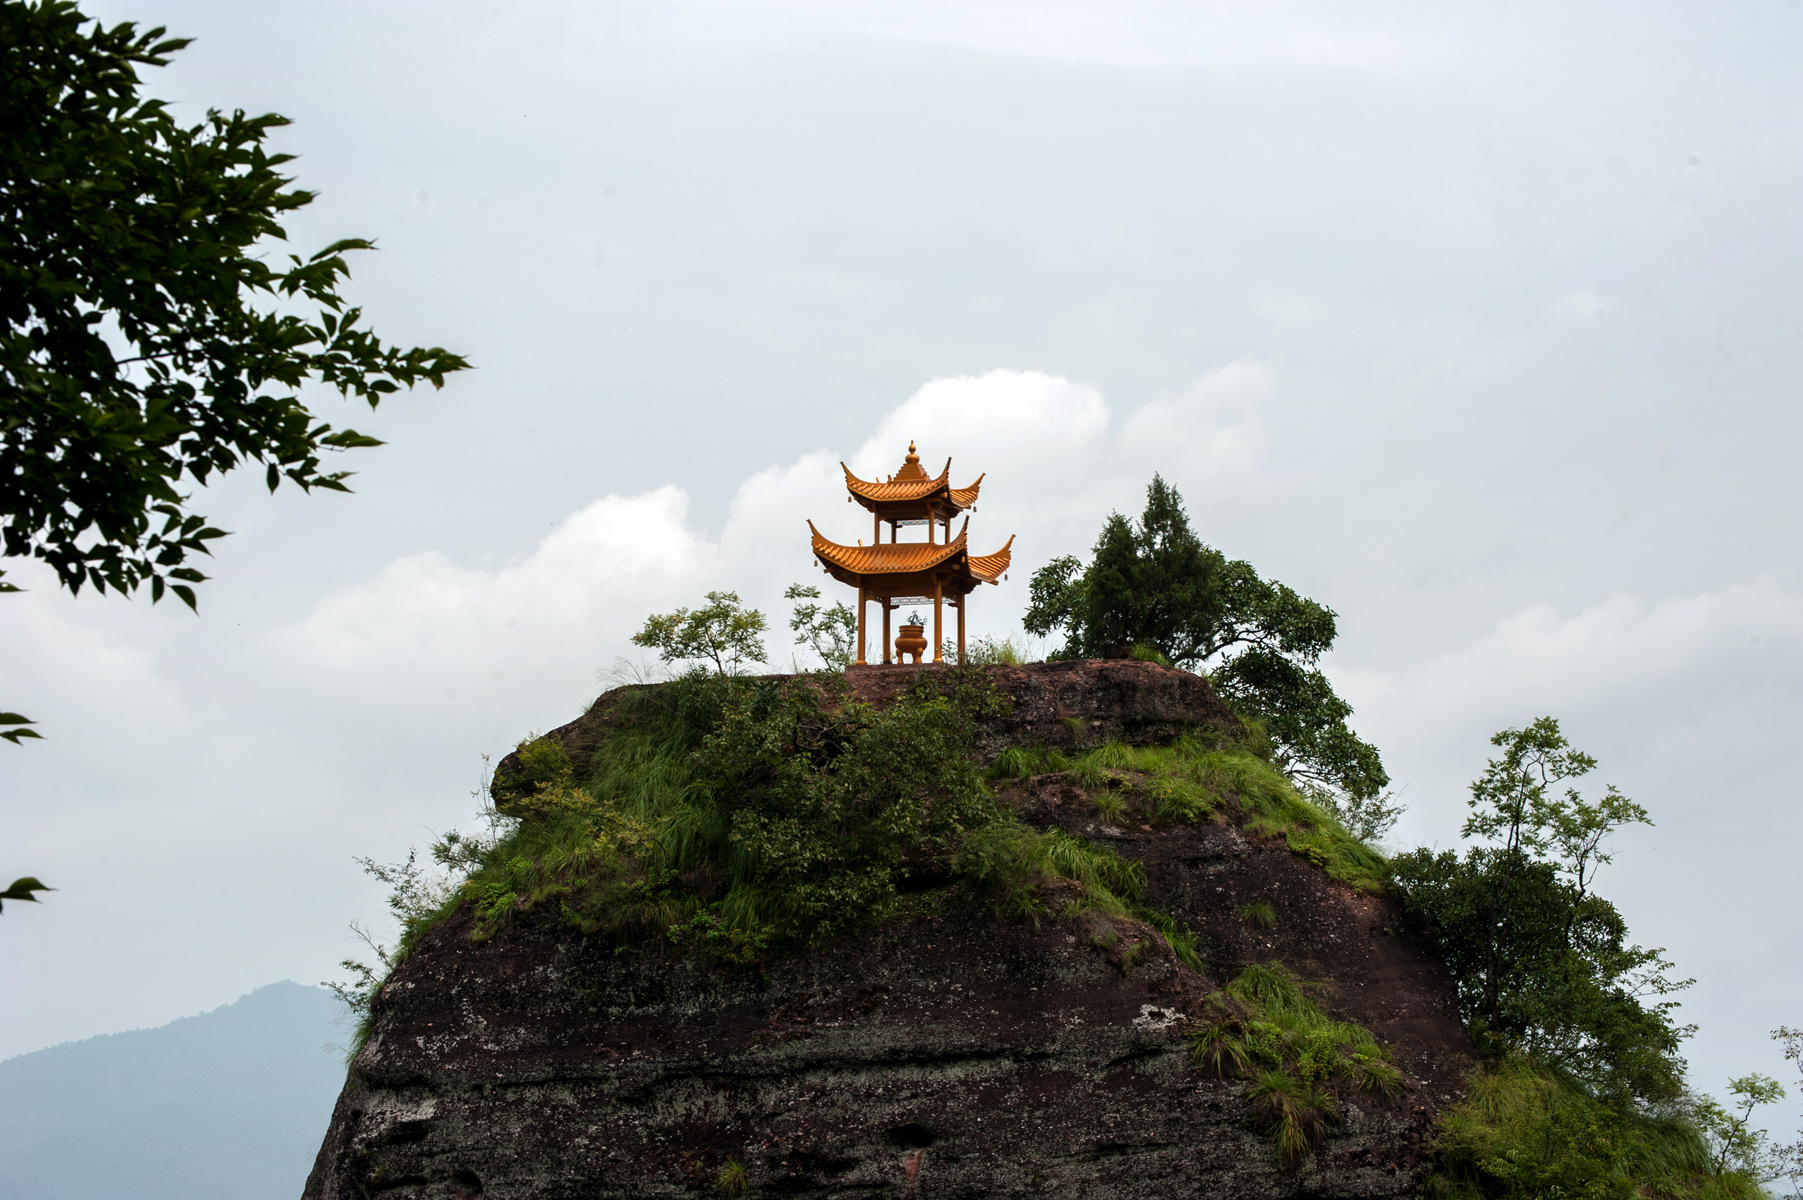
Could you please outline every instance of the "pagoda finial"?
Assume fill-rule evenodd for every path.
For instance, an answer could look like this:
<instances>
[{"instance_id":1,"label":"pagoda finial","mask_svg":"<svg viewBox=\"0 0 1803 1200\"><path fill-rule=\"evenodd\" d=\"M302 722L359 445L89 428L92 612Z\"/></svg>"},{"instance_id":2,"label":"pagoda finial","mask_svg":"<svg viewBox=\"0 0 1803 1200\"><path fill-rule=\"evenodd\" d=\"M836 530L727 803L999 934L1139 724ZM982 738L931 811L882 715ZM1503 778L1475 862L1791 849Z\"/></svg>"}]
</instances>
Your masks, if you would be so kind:
<instances>
[{"instance_id":1,"label":"pagoda finial","mask_svg":"<svg viewBox=\"0 0 1803 1200\"><path fill-rule=\"evenodd\" d=\"M915 442L911 438L905 462L909 464L918 464L919 460L916 450Z\"/></svg>"}]
</instances>

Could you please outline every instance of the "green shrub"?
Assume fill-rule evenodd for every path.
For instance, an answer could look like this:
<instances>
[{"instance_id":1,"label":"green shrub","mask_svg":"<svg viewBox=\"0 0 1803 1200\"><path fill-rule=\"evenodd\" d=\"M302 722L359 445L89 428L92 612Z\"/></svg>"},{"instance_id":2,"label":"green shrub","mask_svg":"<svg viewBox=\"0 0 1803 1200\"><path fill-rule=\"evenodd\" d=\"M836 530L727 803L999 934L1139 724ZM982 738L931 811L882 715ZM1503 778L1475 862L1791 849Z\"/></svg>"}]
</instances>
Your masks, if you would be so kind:
<instances>
[{"instance_id":1,"label":"green shrub","mask_svg":"<svg viewBox=\"0 0 1803 1200\"><path fill-rule=\"evenodd\" d=\"M1761 1200L1766 1193L1745 1171L1718 1169L1694 1120L1682 1107L1647 1108L1599 1100L1571 1081L1523 1056L1510 1056L1480 1069L1468 1078L1464 1099L1442 1113L1436 1146L1442 1166L1441 1192L1458 1200L1511 1200L1545 1196L1579 1196L1615 1200L1644 1196L1722 1200Z\"/></svg>"},{"instance_id":2,"label":"green shrub","mask_svg":"<svg viewBox=\"0 0 1803 1200\"><path fill-rule=\"evenodd\" d=\"M1078 886L1056 891L1058 915L1090 908L1122 918L1145 885L1138 866L1066 834L1032 830L999 808L977 764L975 720L1006 702L976 671L920 673L908 691L880 710L856 701L836 674L765 681L700 672L622 695L608 735L589 763L561 761L536 739L522 747L521 786L508 803L518 826L472 860L458 899L473 909L478 937L494 936L520 920L551 919L631 940L658 939L732 963L753 963L772 950L826 937L900 910L903 884L912 876L941 877L1028 918L1047 912L1047 886L1062 879ZM1070 765L1058 752L1037 748L1006 752L989 773L994 779L1017 778Z\"/></svg>"},{"instance_id":3,"label":"green shrub","mask_svg":"<svg viewBox=\"0 0 1803 1200\"><path fill-rule=\"evenodd\" d=\"M516 802L523 819L518 832L496 847L478 871L463 884L462 891L475 910L475 936L488 937L510 924L514 915L554 902L567 921L586 931L645 931L660 928L669 915L656 880L648 878L643 866L653 846L654 826L570 784L567 777L540 787L535 794Z\"/></svg>"},{"instance_id":4,"label":"green shrub","mask_svg":"<svg viewBox=\"0 0 1803 1200\"><path fill-rule=\"evenodd\" d=\"M1092 908L1112 917L1128 916L1127 902L1142 895L1146 884L1140 865L1057 829L1039 831L1017 820L1003 819L970 831L950 865L956 874L1005 913L1035 918L1047 912L1041 900L1041 885L1054 878L1075 882L1082 887L1082 898L1073 908Z\"/></svg>"},{"instance_id":5,"label":"green shrub","mask_svg":"<svg viewBox=\"0 0 1803 1200\"><path fill-rule=\"evenodd\" d=\"M534 734L530 734L518 744L512 757L517 766L496 778L495 801L504 806L519 796L532 794L538 787L569 776L572 770L572 763L560 742Z\"/></svg>"}]
</instances>

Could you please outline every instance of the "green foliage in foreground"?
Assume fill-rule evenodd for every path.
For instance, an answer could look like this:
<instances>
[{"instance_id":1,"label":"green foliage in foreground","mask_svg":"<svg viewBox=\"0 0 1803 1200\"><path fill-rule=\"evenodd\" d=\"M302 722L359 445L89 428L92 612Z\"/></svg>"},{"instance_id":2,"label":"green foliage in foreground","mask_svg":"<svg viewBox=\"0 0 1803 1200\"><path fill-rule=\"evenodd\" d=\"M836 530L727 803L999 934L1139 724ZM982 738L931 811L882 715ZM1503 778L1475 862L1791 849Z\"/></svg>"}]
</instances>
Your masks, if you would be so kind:
<instances>
[{"instance_id":1,"label":"green foliage in foreground","mask_svg":"<svg viewBox=\"0 0 1803 1200\"><path fill-rule=\"evenodd\" d=\"M366 239L341 239L306 258L271 253L291 215L315 199L280 169L293 158L265 144L286 118L209 110L204 121L184 126L163 102L141 94L140 69L165 65L190 40L91 20L70 2L0 3L0 325L0 528L7 557L32 555L49 564L64 587L131 592L147 581L155 600L168 590L192 607L201 574L188 564L222 534L189 508L188 486L254 463L272 491L284 478L304 489L345 490L346 473L323 465L333 452L380 445L376 439L322 422L300 396L318 386L369 402L424 381L437 387L468 362L438 347L402 349L380 341L338 294L349 252L374 248Z\"/></svg>"},{"instance_id":2,"label":"green foliage in foreground","mask_svg":"<svg viewBox=\"0 0 1803 1200\"><path fill-rule=\"evenodd\" d=\"M290 215L315 199L280 169L294 156L271 152L265 141L286 118L211 110L199 124L180 125L165 103L141 93L140 69L163 66L190 41L127 22L106 26L66 0L0 1L0 480L0 558L40 558L72 594L87 586L129 594L148 582L153 603L169 592L193 609L203 575L192 563L225 533L190 508L191 488L244 466L260 465L271 492L285 478L303 490L347 491L349 473L324 466L333 453L381 445L375 438L324 422L300 396L328 388L376 406L383 396L466 369L467 360L440 348L402 348L382 342L338 294L350 252L375 248L366 239L340 239L305 258L271 253ZM42 737L25 714L0 711L0 738L17 745ZM10 899L31 901L34 889L12 884ZM0 595L21 591L0 577Z\"/></svg>"},{"instance_id":3,"label":"green foliage in foreground","mask_svg":"<svg viewBox=\"0 0 1803 1200\"><path fill-rule=\"evenodd\" d=\"M1308 995L1293 975L1276 963L1249 966L1225 989L1246 1014L1243 1019L1223 1011L1221 1018L1191 1034L1192 1061L1196 1067L1219 1077L1245 1079L1255 1121L1272 1137L1281 1160L1292 1167L1321 1147L1327 1127L1341 1120L1343 1098L1361 1092L1393 1099L1402 1091L1405 1079L1365 1027L1332 1019Z\"/></svg>"},{"instance_id":4,"label":"green foliage in foreground","mask_svg":"<svg viewBox=\"0 0 1803 1200\"><path fill-rule=\"evenodd\" d=\"M1698 1200L1762 1200L1765 1195L1754 1175L1729 1161L1717 1161L1700 1125L1693 1105L1678 1102L1651 1109L1636 1109L1598 1099L1576 1082L1524 1056L1508 1056L1471 1075L1464 1100L1442 1114L1438 1147L1442 1165L1441 1192L1454 1200L1511 1200L1530 1197L1579 1197L1612 1200L1646 1196L1694 1198Z\"/></svg>"}]
</instances>

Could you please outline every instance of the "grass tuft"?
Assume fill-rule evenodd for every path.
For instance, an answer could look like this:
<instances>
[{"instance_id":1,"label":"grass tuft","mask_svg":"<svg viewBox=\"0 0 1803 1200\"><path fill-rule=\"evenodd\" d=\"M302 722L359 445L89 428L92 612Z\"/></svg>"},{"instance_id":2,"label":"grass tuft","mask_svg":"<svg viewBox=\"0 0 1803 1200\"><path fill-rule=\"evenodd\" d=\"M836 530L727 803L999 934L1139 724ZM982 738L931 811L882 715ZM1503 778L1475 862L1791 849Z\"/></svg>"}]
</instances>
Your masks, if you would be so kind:
<instances>
[{"instance_id":1,"label":"grass tuft","mask_svg":"<svg viewBox=\"0 0 1803 1200\"><path fill-rule=\"evenodd\" d=\"M716 1178L717 1191L728 1197L738 1197L744 1195L748 1187L749 1178L747 1169L738 1159L731 1159L721 1168Z\"/></svg>"},{"instance_id":2,"label":"grass tuft","mask_svg":"<svg viewBox=\"0 0 1803 1200\"><path fill-rule=\"evenodd\" d=\"M991 779L1001 780L1029 778L1038 771L1038 755L1033 751L1024 748L1010 747L999 753L987 773Z\"/></svg>"},{"instance_id":3,"label":"grass tuft","mask_svg":"<svg viewBox=\"0 0 1803 1200\"><path fill-rule=\"evenodd\" d=\"M1249 1081L1248 1097L1256 1124L1272 1138L1281 1161L1293 1167L1319 1148L1327 1127L1340 1119L1340 1103L1333 1090L1336 1084L1389 1097L1399 1094L1405 1081L1367 1029L1332 1018L1309 997L1300 983L1283 967L1275 963L1247 966L1225 990L1246 1011L1245 1019L1222 1018L1191 1034L1191 1062L1199 1070L1224 1078L1240 1078Z\"/></svg>"},{"instance_id":4,"label":"grass tuft","mask_svg":"<svg viewBox=\"0 0 1803 1200\"><path fill-rule=\"evenodd\" d=\"M1067 771L1071 765L1068 759L1057 750L1041 746L1037 747L1010 747L1000 752L989 769L988 776L996 780L1029 778L1035 775Z\"/></svg>"},{"instance_id":5,"label":"grass tuft","mask_svg":"<svg viewBox=\"0 0 1803 1200\"><path fill-rule=\"evenodd\" d=\"M1073 784L1094 796L1108 789L1130 789L1143 797L1146 809L1156 818L1197 822L1211 818L1230 802L1237 805L1242 825L1256 836L1284 839L1289 849L1316 864L1334 879L1374 893L1384 888L1384 857L1354 837L1333 814L1309 800L1268 762L1240 748L1223 748L1200 736L1188 733L1165 746L1131 747L1115 741L1069 760L1049 750L1005 749L990 770L991 779L1017 778L1063 770ZM1098 807L1113 809L1102 800Z\"/></svg>"},{"instance_id":6,"label":"grass tuft","mask_svg":"<svg viewBox=\"0 0 1803 1200\"><path fill-rule=\"evenodd\" d=\"M1255 901L1242 906L1237 913L1241 922L1254 929L1264 932L1268 932L1276 928L1278 921L1276 910L1268 901Z\"/></svg>"},{"instance_id":7,"label":"grass tuft","mask_svg":"<svg viewBox=\"0 0 1803 1200\"><path fill-rule=\"evenodd\" d=\"M1111 825L1118 824L1127 810L1127 805L1118 793L1104 790L1092 794L1091 802L1095 812L1104 823Z\"/></svg>"},{"instance_id":8,"label":"grass tuft","mask_svg":"<svg viewBox=\"0 0 1803 1200\"><path fill-rule=\"evenodd\" d=\"M1137 765L1137 756L1135 750L1119 742L1112 742L1093 750L1083 756L1084 760L1091 762L1105 769L1119 771L1131 769Z\"/></svg>"},{"instance_id":9,"label":"grass tuft","mask_svg":"<svg viewBox=\"0 0 1803 1200\"><path fill-rule=\"evenodd\" d=\"M1318 1150L1324 1140L1326 1127L1340 1118L1339 1104L1331 1092L1301 1080L1291 1073L1280 1069L1259 1069L1252 1076L1246 1093L1255 1122L1271 1136L1278 1156L1285 1166L1294 1167Z\"/></svg>"},{"instance_id":10,"label":"grass tuft","mask_svg":"<svg viewBox=\"0 0 1803 1200\"><path fill-rule=\"evenodd\" d=\"M1113 918L1129 916L1128 902L1144 894L1144 871L1138 864L1056 829L1041 832L1019 821L999 821L967 834L951 865L954 871L1002 912L1036 919L1046 912L1040 897L1045 884L1056 879L1076 883L1081 889L1080 899L1066 905L1060 916L1091 908Z\"/></svg>"},{"instance_id":11,"label":"grass tuft","mask_svg":"<svg viewBox=\"0 0 1803 1200\"><path fill-rule=\"evenodd\" d=\"M1133 915L1151 925L1162 937L1178 959L1186 966L1199 973L1205 972L1205 965L1196 946L1193 935L1179 928L1173 918L1168 915L1153 909L1138 907L1133 910Z\"/></svg>"}]
</instances>

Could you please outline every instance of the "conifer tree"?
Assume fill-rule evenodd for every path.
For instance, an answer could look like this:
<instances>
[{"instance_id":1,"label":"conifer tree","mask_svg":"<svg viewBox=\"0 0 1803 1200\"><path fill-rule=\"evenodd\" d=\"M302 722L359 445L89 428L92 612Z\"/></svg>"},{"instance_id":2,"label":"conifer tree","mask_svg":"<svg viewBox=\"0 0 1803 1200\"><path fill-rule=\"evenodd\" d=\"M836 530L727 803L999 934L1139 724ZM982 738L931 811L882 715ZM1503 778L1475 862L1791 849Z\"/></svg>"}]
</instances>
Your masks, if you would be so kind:
<instances>
[{"instance_id":1,"label":"conifer tree","mask_svg":"<svg viewBox=\"0 0 1803 1200\"><path fill-rule=\"evenodd\" d=\"M1336 638L1334 611L1280 583L1263 579L1247 562L1229 560L1194 534L1178 491L1155 474L1138 523L1114 513L1106 522L1087 565L1072 556L1056 559L1033 575L1025 628L1041 637L1061 628L1067 638L1060 657L1148 657L1189 669L1207 670L1221 695L1270 735L1279 765L1299 780L1332 789L1356 805L1371 806L1389 781L1377 751L1348 728L1352 707L1339 697L1316 664Z\"/></svg>"}]
</instances>

